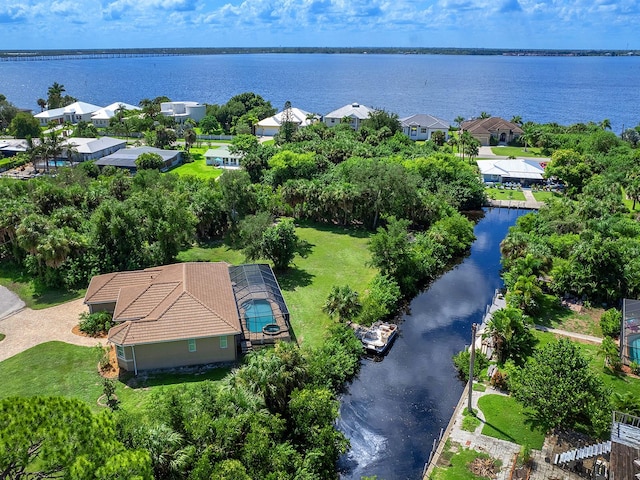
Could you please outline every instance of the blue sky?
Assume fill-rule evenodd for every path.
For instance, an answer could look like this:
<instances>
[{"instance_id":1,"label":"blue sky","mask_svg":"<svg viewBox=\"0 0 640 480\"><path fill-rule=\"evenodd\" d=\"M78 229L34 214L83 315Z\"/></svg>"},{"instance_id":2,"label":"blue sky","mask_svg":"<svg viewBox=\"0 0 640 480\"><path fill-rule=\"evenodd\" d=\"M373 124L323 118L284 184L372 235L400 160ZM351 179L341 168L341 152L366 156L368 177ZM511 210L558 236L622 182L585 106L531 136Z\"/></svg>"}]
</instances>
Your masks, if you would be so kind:
<instances>
[{"instance_id":1,"label":"blue sky","mask_svg":"<svg viewBox=\"0 0 640 480\"><path fill-rule=\"evenodd\" d=\"M187 47L261 46L346 46L529 48L610 49L640 49L640 35L636 32L640 21L640 0L172 0L1 0L0 5L0 50L58 48Z\"/></svg>"}]
</instances>

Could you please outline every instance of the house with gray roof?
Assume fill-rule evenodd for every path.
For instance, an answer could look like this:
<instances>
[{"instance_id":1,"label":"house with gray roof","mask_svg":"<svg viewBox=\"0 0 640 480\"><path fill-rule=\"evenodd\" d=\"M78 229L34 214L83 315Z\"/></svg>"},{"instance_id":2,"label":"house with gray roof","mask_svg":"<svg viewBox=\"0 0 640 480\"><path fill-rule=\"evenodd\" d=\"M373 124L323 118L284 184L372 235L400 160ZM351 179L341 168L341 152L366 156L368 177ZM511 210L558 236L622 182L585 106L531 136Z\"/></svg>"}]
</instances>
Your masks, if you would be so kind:
<instances>
[{"instance_id":1,"label":"house with gray roof","mask_svg":"<svg viewBox=\"0 0 640 480\"><path fill-rule=\"evenodd\" d=\"M110 137L90 138L71 137L63 140L63 146L64 150L62 155L62 159L77 162L99 159L114 153L126 147L126 141Z\"/></svg>"},{"instance_id":2,"label":"house with gray roof","mask_svg":"<svg viewBox=\"0 0 640 480\"><path fill-rule=\"evenodd\" d=\"M228 168L239 168L242 155L238 153L232 153L229 149L228 145L222 145L217 148L211 148L206 151L204 155L206 165Z\"/></svg>"},{"instance_id":3,"label":"house with gray roof","mask_svg":"<svg viewBox=\"0 0 640 480\"><path fill-rule=\"evenodd\" d=\"M542 183L544 179L544 174L545 162L531 159L493 159L489 160L478 160L477 162L482 178L485 183L501 183L512 182L527 185L534 183Z\"/></svg>"},{"instance_id":4,"label":"house with gray roof","mask_svg":"<svg viewBox=\"0 0 640 480\"><path fill-rule=\"evenodd\" d=\"M167 150L146 146L141 147L129 148L124 148L102 158L96 161L96 165L103 167L109 165L119 168L127 169L133 173L137 171L136 161L139 156L144 153L155 153L161 156L164 162L164 167L160 170L165 171L180 164L182 160L182 152L178 150Z\"/></svg>"},{"instance_id":5,"label":"house with gray roof","mask_svg":"<svg viewBox=\"0 0 640 480\"><path fill-rule=\"evenodd\" d=\"M424 114L418 114L400 119L403 133L412 140L429 140L435 131L439 131L445 134L445 141L449 136L448 131L449 133L450 124L446 121L430 115Z\"/></svg>"},{"instance_id":6,"label":"house with gray roof","mask_svg":"<svg viewBox=\"0 0 640 480\"><path fill-rule=\"evenodd\" d=\"M362 121L366 120L375 110L356 102L345 106L344 106L325 115L323 120L326 125L330 127L345 123L349 124L354 130L358 130L360 128Z\"/></svg>"}]
</instances>

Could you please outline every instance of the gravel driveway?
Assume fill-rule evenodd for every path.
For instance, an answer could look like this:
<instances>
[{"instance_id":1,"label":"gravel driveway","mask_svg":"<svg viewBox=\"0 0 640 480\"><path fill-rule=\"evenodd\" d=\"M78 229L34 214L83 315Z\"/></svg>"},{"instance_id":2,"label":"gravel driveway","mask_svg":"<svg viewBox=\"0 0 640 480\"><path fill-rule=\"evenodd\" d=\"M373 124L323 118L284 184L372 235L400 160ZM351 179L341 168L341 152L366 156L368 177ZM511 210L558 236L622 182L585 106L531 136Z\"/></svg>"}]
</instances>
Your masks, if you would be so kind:
<instances>
[{"instance_id":1,"label":"gravel driveway","mask_svg":"<svg viewBox=\"0 0 640 480\"><path fill-rule=\"evenodd\" d=\"M82 346L94 346L99 343L105 344L107 340L80 336L72 333L72 329L78 322L79 313L88 311L81 298L56 306L40 310L33 310L29 308L24 308L24 302L16 308L15 294L0 286L0 332L6 335L5 339L0 342L0 361L7 359L38 344L55 340Z\"/></svg>"}]
</instances>

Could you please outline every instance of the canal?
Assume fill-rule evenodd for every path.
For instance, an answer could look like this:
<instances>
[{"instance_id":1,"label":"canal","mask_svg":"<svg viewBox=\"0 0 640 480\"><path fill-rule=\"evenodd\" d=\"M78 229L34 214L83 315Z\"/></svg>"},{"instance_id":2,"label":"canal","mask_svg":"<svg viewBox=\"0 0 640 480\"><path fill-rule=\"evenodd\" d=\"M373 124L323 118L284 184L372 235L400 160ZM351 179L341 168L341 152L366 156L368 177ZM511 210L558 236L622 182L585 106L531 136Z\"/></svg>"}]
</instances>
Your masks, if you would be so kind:
<instances>
[{"instance_id":1,"label":"canal","mask_svg":"<svg viewBox=\"0 0 640 480\"><path fill-rule=\"evenodd\" d=\"M485 214L475 227L476 240L468 257L433 283L429 288L412 300L409 310L400 323L400 334L383 361L375 362L364 358L359 376L350 384L342 397L338 427L351 441L351 450L340 461L341 479L358 480L363 476L377 475L378 480L420 479L434 440L446 426L464 388L453 367L452 356L470 343L471 323L480 323L486 307L491 302L495 289L502 286L500 275L500 243L517 218L528 211L494 208L485 210Z\"/></svg>"}]
</instances>

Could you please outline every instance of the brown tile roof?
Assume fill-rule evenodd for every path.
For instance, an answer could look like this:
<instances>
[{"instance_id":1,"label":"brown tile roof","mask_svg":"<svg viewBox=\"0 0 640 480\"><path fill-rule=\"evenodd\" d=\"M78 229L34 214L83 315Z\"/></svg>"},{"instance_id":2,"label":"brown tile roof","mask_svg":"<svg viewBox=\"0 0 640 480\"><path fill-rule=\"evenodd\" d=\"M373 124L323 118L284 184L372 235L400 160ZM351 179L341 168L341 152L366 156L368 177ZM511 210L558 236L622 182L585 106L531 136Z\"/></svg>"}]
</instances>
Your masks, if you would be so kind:
<instances>
[{"instance_id":1,"label":"brown tile roof","mask_svg":"<svg viewBox=\"0 0 640 480\"><path fill-rule=\"evenodd\" d=\"M85 304L108 303L117 301L120 289L149 283L161 272L161 268L152 268L143 270L112 273L94 276L91 280L85 296Z\"/></svg>"},{"instance_id":2,"label":"brown tile roof","mask_svg":"<svg viewBox=\"0 0 640 480\"><path fill-rule=\"evenodd\" d=\"M509 130L516 134L522 134L523 130L516 124L505 120L499 117L490 117L485 119L480 119L470 120L462 123L462 129L471 132L469 133L484 134L488 134L496 132Z\"/></svg>"},{"instance_id":3,"label":"brown tile roof","mask_svg":"<svg viewBox=\"0 0 640 480\"><path fill-rule=\"evenodd\" d=\"M135 272L124 272L98 276L92 280L84 302L93 303L95 298L102 298L117 302L114 314L114 320L121 323L110 330L108 340L119 345L130 345L226 335L241 334L240 322L227 263L183 263ZM132 278L139 278L139 284L133 284ZM115 285L124 285L116 292ZM124 276L126 281L117 277Z\"/></svg>"}]
</instances>

